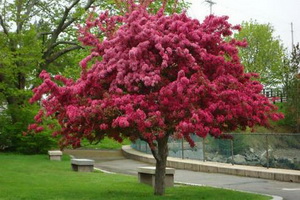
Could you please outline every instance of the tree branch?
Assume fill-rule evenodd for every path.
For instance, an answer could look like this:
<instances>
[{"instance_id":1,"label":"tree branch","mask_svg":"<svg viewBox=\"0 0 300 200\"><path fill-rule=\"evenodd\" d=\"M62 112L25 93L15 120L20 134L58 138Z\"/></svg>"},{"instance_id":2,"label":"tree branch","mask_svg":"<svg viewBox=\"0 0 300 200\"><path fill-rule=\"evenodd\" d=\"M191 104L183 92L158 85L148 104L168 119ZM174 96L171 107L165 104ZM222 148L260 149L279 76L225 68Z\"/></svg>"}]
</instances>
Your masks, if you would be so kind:
<instances>
[{"instance_id":1,"label":"tree branch","mask_svg":"<svg viewBox=\"0 0 300 200\"><path fill-rule=\"evenodd\" d=\"M19 33L20 33L25 22L27 20L30 18L30 14L32 11L33 7L37 4L38 0L33 0L31 1L27 1L26 4L25 9L26 7L26 11L23 17L22 15L21 17L22 13L21 15L22 9L22 5L21 3L16 6L18 6L17 11L17 28L16 32Z\"/></svg>"},{"instance_id":2,"label":"tree branch","mask_svg":"<svg viewBox=\"0 0 300 200\"><path fill-rule=\"evenodd\" d=\"M71 19L62 26L62 31L66 29L71 24L76 20L79 18L72 17ZM84 9L85 10L89 9L91 6L95 1L96 0L89 0L85 6Z\"/></svg>"},{"instance_id":3,"label":"tree branch","mask_svg":"<svg viewBox=\"0 0 300 200\"><path fill-rule=\"evenodd\" d=\"M26 7L26 11L25 16L26 16L22 22L22 24L28 19L30 18L30 14L32 11L33 7L37 5L38 1L39 0L33 0L31 1L29 2ZM31 2L31 4L29 3Z\"/></svg>"},{"instance_id":4,"label":"tree branch","mask_svg":"<svg viewBox=\"0 0 300 200\"><path fill-rule=\"evenodd\" d=\"M62 17L58 25L52 33L51 41L50 42L48 46L46 51L45 52L43 57L46 58L51 54L51 52L56 45L54 45L56 42L60 33L63 32L64 29L62 28L65 24L66 19L67 20L69 13L74 6L78 4L80 0L76 0L68 7L66 7Z\"/></svg>"},{"instance_id":5,"label":"tree branch","mask_svg":"<svg viewBox=\"0 0 300 200\"><path fill-rule=\"evenodd\" d=\"M151 152L154 157L156 161L160 161L161 160L158 154L158 153L157 149L151 149Z\"/></svg>"},{"instance_id":6,"label":"tree branch","mask_svg":"<svg viewBox=\"0 0 300 200\"><path fill-rule=\"evenodd\" d=\"M9 33L5 25L4 18L3 20L2 15L0 15L0 22L2 29L3 27L3 31L8 37Z\"/></svg>"},{"instance_id":7,"label":"tree branch","mask_svg":"<svg viewBox=\"0 0 300 200\"><path fill-rule=\"evenodd\" d=\"M50 47L52 49L61 44L66 44L73 45L76 46L74 45L78 46L79 45L75 42L63 41L59 41L55 43Z\"/></svg>"},{"instance_id":8,"label":"tree branch","mask_svg":"<svg viewBox=\"0 0 300 200\"><path fill-rule=\"evenodd\" d=\"M17 25L16 33L18 34L21 29L20 27L21 25L20 26L21 17L22 5L22 1L16 1L16 8L17 6L16 13L16 27Z\"/></svg>"},{"instance_id":9,"label":"tree branch","mask_svg":"<svg viewBox=\"0 0 300 200\"><path fill-rule=\"evenodd\" d=\"M38 7L40 7L40 8L43 12L44 13L50 18L54 21L55 19L54 13L53 12L50 5L50 7L47 5L42 4L44 3L39 2Z\"/></svg>"},{"instance_id":10,"label":"tree branch","mask_svg":"<svg viewBox=\"0 0 300 200\"><path fill-rule=\"evenodd\" d=\"M156 146L155 150L154 148L150 148L151 152L155 159L155 160L159 161L160 159L159 154L158 156L158 152L157 145L156 144L152 144ZM145 142L150 146L149 142L145 139L144 139L143 135L142 137L140 133L139 138L140 140Z\"/></svg>"},{"instance_id":11,"label":"tree branch","mask_svg":"<svg viewBox=\"0 0 300 200\"><path fill-rule=\"evenodd\" d=\"M60 51L55 53L48 59L46 59L46 61L47 65L51 63L61 56L71 51L78 49L82 49L84 48L78 45L74 45L72 46L71 46Z\"/></svg>"},{"instance_id":12,"label":"tree branch","mask_svg":"<svg viewBox=\"0 0 300 200\"><path fill-rule=\"evenodd\" d=\"M79 3L80 0L78 0L74 1L69 7L66 7L62 18L61 19L58 26L57 27L53 32L51 43L53 44L57 39L59 35L64 29L61 28L64 26L65 22L66 21L69 14L69 13L74 6Z\"/></svg>"},{"instance_id":13,"label":"tree branch","mask_svg":"<svg viewBox=\"0 0 300 200\"><path fill-rule=\"evenodd\" d=\"M40 32L39 34L38 32L38 37L40 37L42 35L49 35L53 33L51 32Z\"/></svg>"},{"instance_id":14,"label":"tree branch","mask_svg":"<svg viewBox=\"0 0 300 200\"><path fill-rule=\"evenodd\" d=\"M52 33L52 36L47 48L45 52L44 53L43 58L48 61L45 62L49 64L62 55L68 52L73 50L82 48L82 47L74 43L71 42L67 44L69 44L74 45L61 51L56 53L51 56L53 50L57 45L62 44L64 44L60 42L56 42L60 33L61 33L68 27L76 20L79 18L77 17L71 17L68 21L68 16L70 15L70 11L80 2L80 0L76 0L68 7L66 7L62 17L58 25ZM86 10L91 7L91 5L96 1L94 0L88 0L88 1L84 7L85 11ZM63 43L66 44L68 43Z\"/></svg>"}]
</instances>

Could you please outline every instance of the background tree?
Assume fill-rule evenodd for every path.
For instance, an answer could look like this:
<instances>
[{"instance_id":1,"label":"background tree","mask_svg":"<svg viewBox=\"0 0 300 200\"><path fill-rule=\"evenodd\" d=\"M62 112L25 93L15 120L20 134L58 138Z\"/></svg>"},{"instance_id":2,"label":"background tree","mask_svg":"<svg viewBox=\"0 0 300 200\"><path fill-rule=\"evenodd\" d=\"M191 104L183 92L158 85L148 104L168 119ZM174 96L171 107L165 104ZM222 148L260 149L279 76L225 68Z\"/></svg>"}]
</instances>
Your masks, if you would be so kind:
<instances>
[{"instance_id":1,"label":"background tree","mask_svg":"<svg viewBox=\"0 0 300 200\"><path fill-rule=\"evenodd\" d=\"M32 94L31 90L38 82L37 76L44 68L50 72L59 73L64 69L59 67L59 59L72 51L82 48L77 41L74 28L76 22L81 19L87 9L95 2L94 0L84 1L77 0L71 1L63 1L53 0L49 1L27 0L19 0L9 1L3 0L0 5L0 52L1 56L0 63L0 100L1 110L0 115L1 128L0 133L7 143L0 146L4 147L12 149L10 150L23 149L22 145L25 145L24 137L22 137L22 131L26 130L27 126L32 120L34 109L38 109L37 106L32 106L28 104L28 99ZM43 140L49 139L49 145L44 145L46 149L51 143L51 139L46 136ZM32 142L37 138L32 138L33 140L26 142Z\"/></svg>"},{"instance_id":2,"label":"background tree","mask_svg":"<svg viewBox=\"0 0 300 200\"><path fill-rule=\"evenodd\" d=\"M298 44L294 46L287 66L288 66L287 72L285 76L286 76L287 82L287 91L288 95L287 104L287 113L286 117L288 122L291 127L292 125L293 130L298 133L300 132L300 49L299 42Z\"/></svg>"},{"instance_id":3,"label":"background tree","mask_svg":"<svg viewBox=\"0 0 300 200\"><path fill-rule=\"evenodd\" d=\"M267 87L277 86L284 83L283 79L284 69L284 57L285 55L284 48L279 38L274 37L274 31L273 27L269 24L260 24L255 21L248 22L242 22L242 30L234 35L234 38L241 40L245 39L249 45L245 48L241 48L239 55L241 59L242 63L245 67L245 72L250 72L259 73L260 75L259 81L260 81Z\"/></svg>"},{"instance_id":4,"label":"background tree","mask_svg":"<svg viewBox=\"0 0 300 200\"><path fill-rule=\"evenodd\" d=\"M108 136L120 142L125 136L134 141L138 138L147 142L156 161L155 190L155 195L163 195L165 190L164 181L169 137L184 138L194 147L194 143L189 134L195 134L200 137L205 137L209 134L218 138L222 133L232 131L238 128L245 129L256 125L269 126L269 119L276 120L283 118L281 114L275 113L276 107L265 97L261 95L262 85L253 79L254 75L250 73L245 73L239 59L237 48L245 44L236 40L225 41L223 37L228 37L240 26L231 26L227 21L227 17L217 17L211 16L205 19L203 23L187 17L185 13L166 15L162 9L154 14L149 13L147 6L149 2L143 1L139 6L135 4L128 4L128 12L122 16L110 15L106 12L95 18L89 17L85 26L81 27L79 40L85 45L92 47L90 55L81 61L82 73L78 80L67 79L60 75L53 77L44 70L39 76L45 81L35 89L31 102L40 101L43 107L34 119L38 122L28 128L34 132L38 132L44 119L53 117L58 120L62 129L53 133L61 137L60 143L62 147L70 145L74 147L79 147L83 138L87 139L91 142L97 142ZM46 98L42 100L43 94L47 94Z\"/></svg>"}]
</instances>

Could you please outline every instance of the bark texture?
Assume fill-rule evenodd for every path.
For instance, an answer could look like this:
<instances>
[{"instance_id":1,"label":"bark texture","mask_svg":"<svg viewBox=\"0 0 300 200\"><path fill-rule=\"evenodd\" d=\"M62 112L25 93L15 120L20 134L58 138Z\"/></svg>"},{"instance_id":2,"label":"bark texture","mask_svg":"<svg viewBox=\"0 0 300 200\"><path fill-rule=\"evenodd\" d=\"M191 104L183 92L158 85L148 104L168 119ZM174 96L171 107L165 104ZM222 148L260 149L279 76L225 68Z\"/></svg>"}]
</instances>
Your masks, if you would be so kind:
<instances>
[{"instance_id":1,"label":"bark texture","mask_svg":"<svg viewBox=\"0 0 300 200\"><path fill-rule=\"evenodd\" d=\"M165 191L165 180L166 164L168 153L168 137L164 137L162 138L157 140L157 151L155 156L154 156L156 160L156 166L155 179L155 183L154 194L157 195L164 195Z\"/></svg>"}]
</instances>

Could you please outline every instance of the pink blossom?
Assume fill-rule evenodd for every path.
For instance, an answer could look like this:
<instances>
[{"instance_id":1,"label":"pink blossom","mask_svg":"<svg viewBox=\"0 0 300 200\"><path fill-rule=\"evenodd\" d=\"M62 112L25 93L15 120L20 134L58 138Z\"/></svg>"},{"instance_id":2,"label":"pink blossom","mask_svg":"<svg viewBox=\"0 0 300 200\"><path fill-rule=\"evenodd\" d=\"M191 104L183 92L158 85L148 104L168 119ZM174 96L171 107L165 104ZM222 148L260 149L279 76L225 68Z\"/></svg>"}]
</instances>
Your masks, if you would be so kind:
<instances>
[{"instance_id":1,"label":"pink blossom","mask_svg":"<svg viewBox=\"0 0 300 200\"><path fill-rule=\"evenodd\" d=\"M180 80L180 81L183 85L187 85L189 83L189 79L185 77L182 77Z\"/></svg>"},{"instance_id":2,"label":"pink blossom","mask_svg":"<svg viewBox=\"0 0 300 200\"><path fill-rule=\"evenodd\" d=\"M28 126L28 130L35 130L38 126L38 124L37 124L33 123L35 124L31 124Z\"/></svg>"},{"instance_id":3,"label":"pink blossom","mask_svg":"<svg viewBox=\"0 0 300 200\"><path fill-rule=\"evenodd\" d=\"M100 124L99 128L102 130L106 130L108 127L108 125L104 123Z\"/></svg>"},{"instance_id":4,"label":"pink blossom","mask_svg":"<svg viewBox=\"0 0 300 200\"><path fill-rule=\"evenodd\" d=\"M30 99L31 103L42 100L42 109L35 118L37 124L28 125L28 129L38 132L42 131L41 122L46 117L55 118L61 127L61 131L57 131L52 134L61 137L60 146L72 145L75 147L80 146L80 140L85 138L91 141L100 140L106 135L120 142L124 136L134 140L141 137L154 147L155 140L171 135L186 139L193 147L194 143L189 134L194 133L200 137L205 137L209 134L214 136L228 138L222 132L233 131L238 128L244 129L258 125L269 126L269 120L278 120L283 118L282 114L276 112L276 107L265 97L261 95L262 85L258 82L253 80L258 74L245 73L238 54L238 49L246 45L246 41L238 41L230 38L235 30L239 30L240 26L233 26L227 21L229 17L218 17L210 15L202 22L188 17L186 13L165 15L162 9L155 14L149 13L147 8L130 1L129 10L124 16L110 16L107 11L95 18L91 16L87 20L86 25L79 28L79 39L84 46L91 46L91 53L80 62L82 72L79 80L68 79L60 75L53 77L44 70L39 76L44 82L33 90L34 96ZM99 39L98 35L105 36L103 40ZM57 81L62 82L58 86Z\"/></svg>"},{"instance_id":5,"label":"pink blossom","mask_svg":"<svg viewBox=\"0 0 300 200\"><path fill-rule=\"evenodd\" d=\"M44 112L41 108L41 111L40 109L38 113L34 118L34 120L39 123L43 122L42 121L42 118L44 114Z\"/></svg>"},{"instance_id":6,"label":"pink blossom","mask_svg":"<svg viewBox=\"0 0 300 200\"><path fill-rule=\"evenodd\" d=\"M115 119L112 124L113 127L117 127L124 128L129 126L130 125L126 117L119 117Z\"/></svg>"},{"instance_id":7,"label":"pink blossom","mask_svg":"<svg viewBox=\"0 0 300 200\"><path fill-rule=\"evenodd\" d=\"M43 131L44 129L44 127L40 126L35 129L35 133L38 133Z\"/></svg>"}]
</instances>

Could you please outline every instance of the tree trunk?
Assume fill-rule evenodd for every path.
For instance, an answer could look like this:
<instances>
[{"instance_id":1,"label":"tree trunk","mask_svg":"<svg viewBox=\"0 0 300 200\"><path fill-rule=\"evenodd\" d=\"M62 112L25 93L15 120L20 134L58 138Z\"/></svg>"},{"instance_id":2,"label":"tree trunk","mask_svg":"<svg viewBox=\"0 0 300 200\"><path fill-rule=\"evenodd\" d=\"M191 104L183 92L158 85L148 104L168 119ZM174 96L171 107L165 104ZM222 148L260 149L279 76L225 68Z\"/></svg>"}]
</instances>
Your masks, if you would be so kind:
<instances>
[{"instance_id":1,"label":"tree trunk","mask_svg":"<svg viewBox=\"0 0 300 200\"><path fill-rule=\"evenodd\" d=\"M165 191L165 180L166 164L168 153L168 136L166 136L157 140L158 145L157 148L156 155L154 156L156 160L156 166L155 179L154 194L156 195L160 195L160 196L164 195Z\"/></svg>"},{"instance_id":2,"label":"tree trunk","mask_svg":"<svg viewBox=\"0 0 300 200\"><path fill-rule=\"evenodd\" d=\"M8 108L11 111L9 111L11 119L13 124L17 123L19 120L19 113L16 112L16 109L18 106L16 102L17 102L15 97L9 96L7 97L6 97Z\"/></svg>"}]
</instances>

